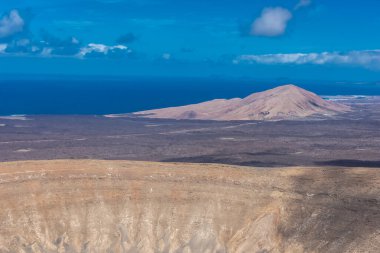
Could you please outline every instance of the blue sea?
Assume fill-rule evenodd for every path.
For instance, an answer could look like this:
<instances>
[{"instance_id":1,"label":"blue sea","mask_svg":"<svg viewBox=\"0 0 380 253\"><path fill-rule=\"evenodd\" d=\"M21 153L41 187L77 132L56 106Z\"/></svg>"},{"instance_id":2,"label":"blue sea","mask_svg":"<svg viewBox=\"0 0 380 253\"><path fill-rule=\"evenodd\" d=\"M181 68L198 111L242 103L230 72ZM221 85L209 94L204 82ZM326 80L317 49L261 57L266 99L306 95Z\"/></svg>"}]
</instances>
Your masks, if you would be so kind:
<instances>
[{"instance_id":1,"label":"blue sea","mask_svg":"<svg viewBox=\"0 0 380 253\"><path fill-rule=\"evenodd\" d=\"M229 80L218 78L175 78L126 78L122 79L112 78L100 78L96 79L90 78L24 78L19 80L15 79L8 79L0 80L0 115L26 114L30 115L45 114L103 114L135 112L143 110L196 103L217 98L225 98L244 97L254 92L262 91L279 85L291 83L287 80L261 81L254 80L234 79ZM293 81L292 83L321 95L380 95L380 83L363 83L308 81Z\"/></svg>"}]
</instances>

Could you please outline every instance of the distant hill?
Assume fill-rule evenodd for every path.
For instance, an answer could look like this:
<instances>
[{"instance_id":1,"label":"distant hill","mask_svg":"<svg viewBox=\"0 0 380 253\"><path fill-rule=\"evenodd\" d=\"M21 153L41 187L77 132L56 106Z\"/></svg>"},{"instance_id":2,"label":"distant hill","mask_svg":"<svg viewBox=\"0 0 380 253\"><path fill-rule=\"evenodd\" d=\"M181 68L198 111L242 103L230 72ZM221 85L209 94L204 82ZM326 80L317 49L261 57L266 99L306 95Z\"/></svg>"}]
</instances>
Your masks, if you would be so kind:
<instances>
[{"instance_id":1,"label":"distant hill","mask_svg":"<svg viewBox=\"0 0 380 253\"><path fill-rule=\"evenodd\" d=\"M350 107L345 105L325 100L317 95L294 85L284 85L262 92L252 94L246 98L222 99L217 99L197 104L138 112L133 114L148 118L186 119L213 120L272 120L293 119L319 115L322 116L330 116L350 111Z\"/></svg>"}]
</instances>

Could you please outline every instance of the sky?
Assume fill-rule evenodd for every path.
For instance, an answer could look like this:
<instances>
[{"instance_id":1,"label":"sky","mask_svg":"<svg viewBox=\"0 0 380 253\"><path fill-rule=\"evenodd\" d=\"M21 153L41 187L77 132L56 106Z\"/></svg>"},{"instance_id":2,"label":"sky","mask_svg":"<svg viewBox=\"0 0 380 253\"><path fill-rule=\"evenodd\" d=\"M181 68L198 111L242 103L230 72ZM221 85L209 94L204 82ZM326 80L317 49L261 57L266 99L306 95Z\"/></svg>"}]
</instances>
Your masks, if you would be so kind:
<instances>
[{"instance_id":1,"label":"sky","mask_svg":"<svg viewBox=\"0 0 380 253\"><path fill-rule=\"evenodd\" d=\"M121 76L210 77L274 79L281 78L313 80L380 81L380 1L376 0L249 0L195 0L189 1L165 0L0 0L0 74L17 76L26 75L48 75Z\"/></svg>"}]
</instances>

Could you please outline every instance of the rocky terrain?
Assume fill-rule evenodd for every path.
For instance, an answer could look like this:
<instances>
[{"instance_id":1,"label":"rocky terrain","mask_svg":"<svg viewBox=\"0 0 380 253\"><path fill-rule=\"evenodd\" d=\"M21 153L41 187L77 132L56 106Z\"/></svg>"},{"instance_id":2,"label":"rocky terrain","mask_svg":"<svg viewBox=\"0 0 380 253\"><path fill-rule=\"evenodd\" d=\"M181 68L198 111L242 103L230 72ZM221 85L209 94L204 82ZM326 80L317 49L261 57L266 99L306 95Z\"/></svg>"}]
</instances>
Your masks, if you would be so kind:
<instances>
[{"instance_id":1,"label":"rocky terrain","mask_svg":"<svg viewBox=\"0 0 380 253\"><path fill-rule=\"evenodd\" d=\"M350 111L349 106L330 101L325 100L313 93L293 85L285 85L269 90L253 94L243 99L237 98L227 100L225 99L218 99L197 104L191 105L138 112L135 115L151 118L188 119L213 120L278 120L304 118L311 116L331 116Z\"/></svg>"},{"instance_id":2,"label":"rocky terrain","mask_svg":"<svg viewBox=\"0 0 380 253\"><path fill-rule=\"evenodd\" d=\"M58 160L52 161L0 162L0 253L21 252L25 253L44 252L159 252L165 253L178 252L252 252L256 253L283 252L295 253L300 252L380 252L380 174L377 169L325 167L306 168L296 167L284 169L260 169L225 165L86 160Z\"/></svg>"},{"instance_id":3,"label":"rocky terrain","mask_svg":"<svg viewBox=\"0 0 380 253\"><path fill-rule=\"evenodd\" d=\"M105 117L101 115L27 115L22 119L18 117L0 118L0 161L44 160L61 159L141 160L146 161L218 163L261 167L320 166L380 167L380 97L339 97L333 96L326 98L330 101L338 101L352 108L351 112L324 119L313 118L275 121L268 120L260 121L222 121L154 119L135 117L128 115Z\"/></svg>"}]
</instances>

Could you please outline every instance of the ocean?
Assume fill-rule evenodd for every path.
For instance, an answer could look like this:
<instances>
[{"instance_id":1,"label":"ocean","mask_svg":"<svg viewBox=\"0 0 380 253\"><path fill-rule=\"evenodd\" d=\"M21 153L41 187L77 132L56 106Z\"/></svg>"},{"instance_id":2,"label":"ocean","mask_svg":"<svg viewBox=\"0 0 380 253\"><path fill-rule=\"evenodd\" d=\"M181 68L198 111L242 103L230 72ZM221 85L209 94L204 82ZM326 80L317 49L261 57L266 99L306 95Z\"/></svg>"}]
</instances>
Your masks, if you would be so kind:
<instances>
[{"instance_id":1,"label":"ocean","mask_svg":"<svg viewBox=\"0 0 380 253\"><path fill-rule=\"evenodd\" d=\"M11 80L0 80L0 115L25 114L29 115L74 114L98 114L125 113L157 108L183 105L200 102L217 98L225 98L244 97L254 92L262 91L283 84L290 83L285 80L267 81L243 80L230 80L215 78L184 78L180 79L168 78L127 78L123 79L107 78L92 79L76 78L34 79ZM307 81L297 81L292 83L321 95L380 95L380 83L363 83Z\"/></svg>"}]
</instances>

